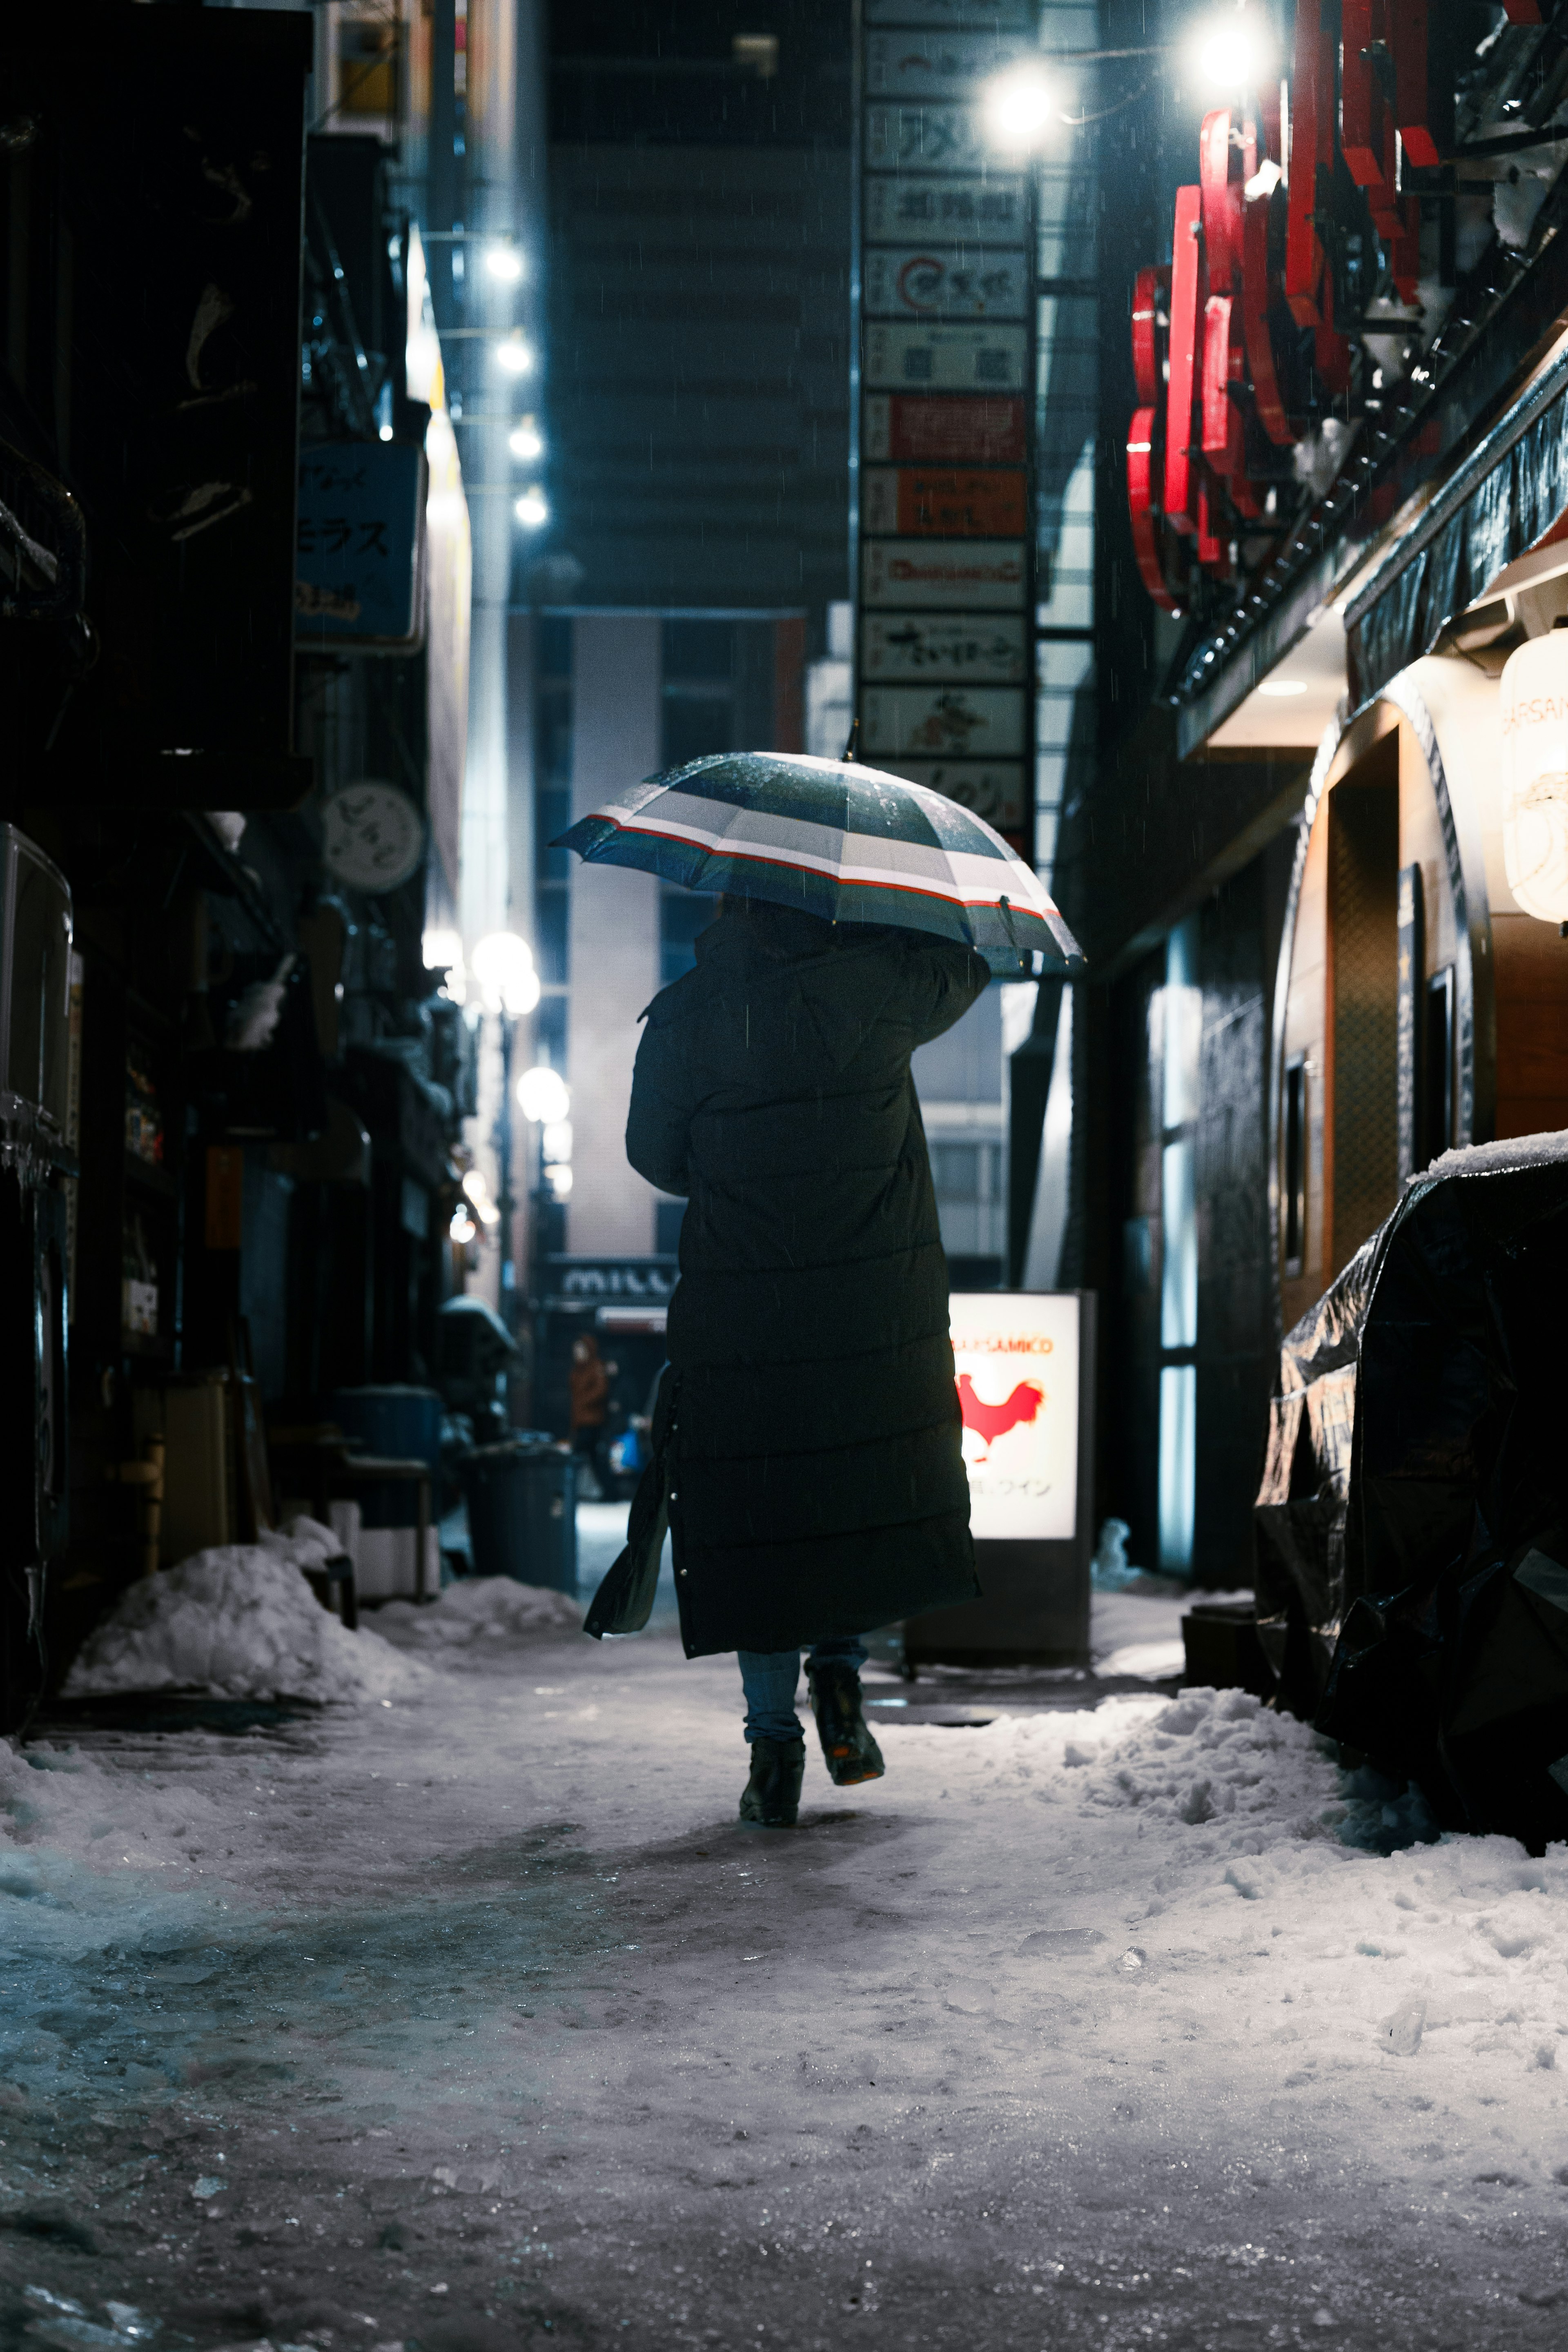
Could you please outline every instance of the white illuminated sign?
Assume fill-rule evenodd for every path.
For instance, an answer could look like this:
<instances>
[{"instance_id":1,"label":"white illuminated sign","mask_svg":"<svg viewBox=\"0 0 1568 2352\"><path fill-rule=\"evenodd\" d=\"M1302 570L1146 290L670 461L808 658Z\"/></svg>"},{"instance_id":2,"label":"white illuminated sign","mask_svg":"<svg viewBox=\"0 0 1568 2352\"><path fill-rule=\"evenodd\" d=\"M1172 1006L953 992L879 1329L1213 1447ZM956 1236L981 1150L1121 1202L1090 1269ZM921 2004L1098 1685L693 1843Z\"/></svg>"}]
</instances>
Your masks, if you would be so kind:
<instances>
[{"instance_id":1,"label":"white illuminated sign","mask_svg":"<svg viewBox=\"0 0 1568 2352\"><path fill-rule=\"evenodd\" d=\"M963 1449L970 1484L973 1533L977 1540L1071 1540L1076 1533L1079 1430L1079 1299L1073 1294L956 1293L950 1298L950 1325L963 1419Z\"/></svg>"}]
</instances>

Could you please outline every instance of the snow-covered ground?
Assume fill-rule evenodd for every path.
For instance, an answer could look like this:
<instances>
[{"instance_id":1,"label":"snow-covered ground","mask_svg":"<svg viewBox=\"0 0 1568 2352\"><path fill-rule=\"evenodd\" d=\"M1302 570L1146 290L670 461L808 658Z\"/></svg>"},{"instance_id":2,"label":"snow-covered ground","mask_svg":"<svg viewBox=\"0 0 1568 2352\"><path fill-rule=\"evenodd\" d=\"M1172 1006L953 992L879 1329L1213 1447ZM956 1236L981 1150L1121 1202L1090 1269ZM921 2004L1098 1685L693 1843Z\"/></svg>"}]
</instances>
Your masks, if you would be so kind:
<instances>
[{"instance_id":1,"label":"snow-covered ground","mask_svg":"<svg viewBox=\"0 0 1568 2352\"><path fill-rule=\"evenodd\" d=\"M1129 1696L959 1729L879 1724L888 1778L840 1793L812 1753L799 1831L743 1832L733 1815L745 1769L733 1660L685 1661L668 1630L604 1646L467 1601L484 1627L447 1638L388 1619L409 1684L243 1733L84 1731L79 1748L0 1754L0 2344L417 2347L782 2346L1209 2351L1303 2344L1374 2352L1561 2345L1568 2315L1568 1854L1533 1861L1501 1839L1409 1844L1420 1810L1346 1786L1308 1732L1238 1694ZM1109 1654L1170 1642L1174 1603L1115 1595L1096 1633Z\"/></svg>"}]
</instances>

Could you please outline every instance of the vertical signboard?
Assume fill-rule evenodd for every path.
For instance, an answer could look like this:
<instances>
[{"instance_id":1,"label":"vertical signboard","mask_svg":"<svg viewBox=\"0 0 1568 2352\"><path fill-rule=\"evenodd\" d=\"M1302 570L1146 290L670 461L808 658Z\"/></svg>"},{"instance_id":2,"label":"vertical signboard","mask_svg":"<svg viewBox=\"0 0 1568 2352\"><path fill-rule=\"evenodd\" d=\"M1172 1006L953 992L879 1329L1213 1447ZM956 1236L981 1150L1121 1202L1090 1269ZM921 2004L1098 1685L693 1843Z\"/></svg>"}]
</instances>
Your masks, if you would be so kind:
<instances>
[{"instance_id":1,"label":"vertical signboard","mask_svg":"<svg viewBox=\"0 0 1568 2352\"><path fill-rule=\"evenodd\" d=\"M984 84L1036 45L1034 0L863 0L859 15L860 162L856 383L858 460L856 693L861 757L974 808L1031 864L1034 856L1034 510L1036 222L1033 178L1026 163L998 154L988 145L982 98Z\"/></svg>"},{"instance_id":2,"label":"vertical signboard","mask_svg":"<svg viewBox=\"0 0 1568 2352\"><path fill-rule=\"evenodd\" d=\"M1093 1541L1094 1297L1088 1293L953 1293L950 1314L980 1598L907 1621L902 1633L906 1664L1082 1665L1089 1661L1089 1561Z\"/></svg>"}]
</instances>

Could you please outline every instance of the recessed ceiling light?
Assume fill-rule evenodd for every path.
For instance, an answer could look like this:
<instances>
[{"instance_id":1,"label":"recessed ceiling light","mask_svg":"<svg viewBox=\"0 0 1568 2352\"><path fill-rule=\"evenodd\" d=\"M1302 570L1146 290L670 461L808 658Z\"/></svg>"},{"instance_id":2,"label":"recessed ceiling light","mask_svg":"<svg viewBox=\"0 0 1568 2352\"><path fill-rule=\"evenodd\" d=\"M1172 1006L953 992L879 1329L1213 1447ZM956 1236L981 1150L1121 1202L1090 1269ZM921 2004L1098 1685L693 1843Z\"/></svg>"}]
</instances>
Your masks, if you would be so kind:
<instances>
[{"instance_id":1,"label":"recessed ceiling light","mask_svg":"<svg viewBox=\"0 0 1568 2352\"><path fill-rule=\"evenodd\" d=\"M1278 677L1262 682L1256 690L1262 696L1271 698L1290 698L1306 693L1309 689L1305 681Z\"/></svg>"}]
</instances>

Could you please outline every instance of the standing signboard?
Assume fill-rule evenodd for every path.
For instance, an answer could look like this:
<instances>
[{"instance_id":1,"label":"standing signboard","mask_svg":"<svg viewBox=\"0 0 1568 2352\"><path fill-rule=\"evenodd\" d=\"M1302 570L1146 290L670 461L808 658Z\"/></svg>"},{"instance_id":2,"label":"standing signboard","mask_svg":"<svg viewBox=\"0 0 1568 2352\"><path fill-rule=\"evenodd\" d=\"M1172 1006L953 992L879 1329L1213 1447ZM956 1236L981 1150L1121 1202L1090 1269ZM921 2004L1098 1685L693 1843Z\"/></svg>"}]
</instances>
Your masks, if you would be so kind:
<instances>
[{"instance_id":1,"label":"standing signboard","mask_svg":"<svg viewBox=\"0 0 1568 2352\"><path fill-rule=\"evenodd\" d=\"M903 1646L907 1664L1083 1665L1089 1664L1089 1569L1093 1542L1094 1297L1089 1293L980 1292L952 1294L950 1313L981 1599L906 1621Z\"/></svg>"},{"instance_id":2,"label":"standing signboard","mask_svg":"<svg viewBox=\"0 0 1568 2352\"><path fill-rule=\"evenodd\" d=\"M858 455L856 707L862 758L973 808L1034 863L1033 507L1036 228L1032 176L990 148L980 98L985 82L1033 47L1036 13L1030 0L862 0L859 27L859 225L854 399Z\"/></svg>"}]
</instances>

